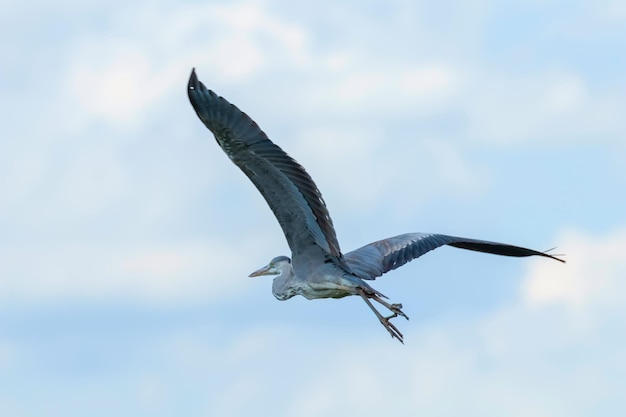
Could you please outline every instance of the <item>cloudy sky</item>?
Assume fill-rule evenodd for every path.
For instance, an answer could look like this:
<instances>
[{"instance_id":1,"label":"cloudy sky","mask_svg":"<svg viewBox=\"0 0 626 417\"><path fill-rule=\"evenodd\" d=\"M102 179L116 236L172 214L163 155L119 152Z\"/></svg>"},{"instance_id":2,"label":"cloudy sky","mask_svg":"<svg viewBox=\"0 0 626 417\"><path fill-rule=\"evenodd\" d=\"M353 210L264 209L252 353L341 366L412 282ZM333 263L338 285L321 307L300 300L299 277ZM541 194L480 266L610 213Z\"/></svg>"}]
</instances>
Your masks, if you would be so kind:
<instances>
[{"instance_id":1,"label":"cloudy sky","mask_svg":"<svg viewBox=\"0 0 626 417\"><path fill-rule=\"evenodd\" d=\"M622 1L320 1L307 3L288 1L0 1L0 120L0 416L379 416L622 416L626 410L626 259L626 8ZM275 301L268 278L247 279L247 274L277 255L290 255L280 229L259 193L223 153L195 115L186 97L186 81L193 66L205 84L252 116L272 139L306 167L324 194L345 252L380 238L413 231L437 232L499 241L566 254L567 265L543 259L509 259L444 247L374 282L375 287L403 306L411 321L396 320L407 345L393 341L360 299Z\"/></svg>"}]
</instances>

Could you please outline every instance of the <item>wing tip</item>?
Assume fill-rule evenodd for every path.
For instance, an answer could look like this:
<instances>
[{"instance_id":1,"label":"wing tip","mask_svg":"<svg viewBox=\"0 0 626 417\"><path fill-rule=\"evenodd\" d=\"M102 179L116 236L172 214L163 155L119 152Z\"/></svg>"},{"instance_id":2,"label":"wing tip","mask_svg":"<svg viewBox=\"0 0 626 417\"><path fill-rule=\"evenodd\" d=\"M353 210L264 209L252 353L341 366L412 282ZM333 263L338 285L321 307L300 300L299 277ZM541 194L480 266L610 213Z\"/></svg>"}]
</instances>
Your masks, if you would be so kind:
<instances>
[{"instance_id":1,"label":"wing tip","mask_svg":"<svg viewBox=\"0 0 626 417\"><path fill-rule=\"evenodd\" d=\"M188 84L188 89L190 90L194 90L197 88L198 84L198 79L196 74L195 67L193 67L191 72Z\"/></svg>"},{"instance_id":2,"label":"wing tip","mask_svg":"<svg viewBox=\"0 0 626 417\"><path fill-rule=\"evenodd\" d=\"M557 248L555 247L552 248L545 251L541 252L541 255L558 261L564 263L566 263L566 260L561 258L566 256L564 255L566 254L552 254L548 253L550 252Z\"/></svg>"}]
</instances>

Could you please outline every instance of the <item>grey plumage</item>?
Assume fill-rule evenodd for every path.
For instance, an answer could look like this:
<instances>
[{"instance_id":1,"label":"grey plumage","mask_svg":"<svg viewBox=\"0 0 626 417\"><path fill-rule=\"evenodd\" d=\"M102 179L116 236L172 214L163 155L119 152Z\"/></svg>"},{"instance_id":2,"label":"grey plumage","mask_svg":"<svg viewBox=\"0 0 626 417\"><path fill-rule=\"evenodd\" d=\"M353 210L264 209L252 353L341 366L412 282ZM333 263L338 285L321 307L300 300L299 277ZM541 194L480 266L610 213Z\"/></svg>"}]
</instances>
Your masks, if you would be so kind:
<instances>
[{"instance_id":1,"label":"grey plumage","mask_svg":"<svg viewBox=\"0 0 626 417\"><path fill-rule=\"evenodd\" d=\"M233 162L244 172L262 194L280 224L292 254L292 260L284 256L276 257L266 266L254 272L250 276L275 275L272 291L276 298L283 300L299 294L309 299L322 298L338 298L358 294L368 305L391 335L402 342L404 337L390 320L398 315L408 318L402 311L402 304L388 304L385 296L371 287L365 280L372 280L415 259L433 249L445 245L476 251L515 257L540 256L565 262L550 254L508 244L436 234L409 233L374 242L348 253L342 254L328 210L319 190L304 168L271 141L252 119L238 108L205 87L197 78L193 69L188 84L188 97L199 118L214 135L219 145ZM386 318L376 310L370 300L375 300L393 313Z\"/></svg>"},{"instance_id":2,"label":"grey plumage","mask_svg":"<svg viewBox=\"0 0 626 417\"><path fill-rule=\"evenodd\" d=\"M346 254L345 259L354 274L363 279L372 280L390 271L398 268L432 250L444 245L475 251L514 257L542 256L563 261L549 254L517 246L481 240L430 233L408 233L371 243Z\"/></svg>"}]
</instances>

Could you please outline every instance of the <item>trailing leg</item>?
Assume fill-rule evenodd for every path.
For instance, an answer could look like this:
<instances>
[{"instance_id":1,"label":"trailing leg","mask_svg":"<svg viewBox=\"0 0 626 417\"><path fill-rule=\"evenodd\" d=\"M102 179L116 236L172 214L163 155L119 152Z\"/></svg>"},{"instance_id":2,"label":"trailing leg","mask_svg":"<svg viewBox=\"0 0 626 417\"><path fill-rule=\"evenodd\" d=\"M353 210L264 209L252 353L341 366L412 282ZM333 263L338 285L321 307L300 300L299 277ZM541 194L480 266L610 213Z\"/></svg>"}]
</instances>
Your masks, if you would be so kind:
<instances>
[{"instance_id":1,"label":"trailing leg","mask_svg":"<svg viewBox=\"0 0 626 417\"><path fill-rule=\"evenodd\" d=\"M382 324L387 330L393 338L397 338L403 344L403 334L397 329L395 325L390 322L391 319L400 315L408 319L408 318L401 310L401 304L390 304L383 301L378 295L366 293L362 288L357 288L358 293L374 313ZM374 307L369 298L371 298L380 303L394 313L391 316L385 317Z\"/></svg>"}]
</instances>

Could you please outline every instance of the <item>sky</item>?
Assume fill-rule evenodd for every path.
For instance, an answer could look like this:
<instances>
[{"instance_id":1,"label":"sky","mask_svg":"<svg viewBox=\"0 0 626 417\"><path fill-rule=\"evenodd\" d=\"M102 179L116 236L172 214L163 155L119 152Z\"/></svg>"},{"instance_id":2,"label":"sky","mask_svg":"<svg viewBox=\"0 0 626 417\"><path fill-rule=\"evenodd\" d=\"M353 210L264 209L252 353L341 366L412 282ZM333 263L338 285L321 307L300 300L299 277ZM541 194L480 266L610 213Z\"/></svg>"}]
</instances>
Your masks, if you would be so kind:
<instances>
[{"instance_id":1,"label":"sky","mask_svg":"<svg viewBox=\"0 0 626 417\"><path fill-rule=\"evenodd\" d=\"M315 1L58 1L54 2L5 0L0 3L0 403L1 416L348 416L622 416L626 410L626 257L626 7L622 1ZM392 339L357 296L337 300L273 299L270 278L246 276L278 255L290 255L277 221L253 185L225 156L187 102L186 83L193 66L205 84L249 114L271 138L306 168L323 193L345 252L375 240L407 232L435 232L502 242L565 254L566 264L535 258L514 259L442 247L371 284L403 307L411 321L394 320L405 337L405 346Z\"/></svg>"}]
</instances>

